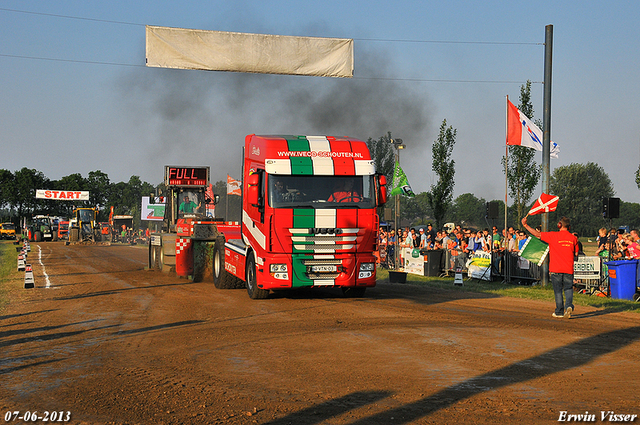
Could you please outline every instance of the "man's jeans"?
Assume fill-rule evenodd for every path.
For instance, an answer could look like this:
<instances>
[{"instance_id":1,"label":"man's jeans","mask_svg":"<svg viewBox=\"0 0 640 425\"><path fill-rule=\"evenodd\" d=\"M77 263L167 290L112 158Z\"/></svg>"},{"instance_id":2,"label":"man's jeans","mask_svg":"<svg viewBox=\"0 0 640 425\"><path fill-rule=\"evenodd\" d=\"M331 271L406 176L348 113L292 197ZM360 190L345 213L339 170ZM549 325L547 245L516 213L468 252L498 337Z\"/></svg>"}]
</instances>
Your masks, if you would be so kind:
<instances>
[{"instance_id":1,"label":"man's jeans","mask_svg":"<svg viewBox=\"0 0 640 425\"><path fill-rule=\"evenodd\" d=\"M553 285L556 305L555 313L558 315L563 315L565 310L565 304L563 301L563 293L566 300L566 308L570 307L574 308L573 301L573 274L559 273L550 273L550 279Z\"/></svg>"}]
</instances>

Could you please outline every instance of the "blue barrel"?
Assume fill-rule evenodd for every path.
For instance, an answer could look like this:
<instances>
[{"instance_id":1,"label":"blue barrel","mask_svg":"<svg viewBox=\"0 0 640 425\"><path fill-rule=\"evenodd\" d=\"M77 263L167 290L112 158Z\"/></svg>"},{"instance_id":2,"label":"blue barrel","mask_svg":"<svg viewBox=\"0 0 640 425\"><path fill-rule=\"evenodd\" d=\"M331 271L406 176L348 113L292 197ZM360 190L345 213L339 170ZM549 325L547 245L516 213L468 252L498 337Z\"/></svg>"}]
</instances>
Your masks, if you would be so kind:
<instances>
[{"instance_id":1,"label":"blue barrel","mask_svg":"<svg viewBox=\"0 0 640 425\"><path fill-rule=\"evenodd\" d=\"M624 260L604 262L608 267L608 272L611 297L615 299L632 300L636 291L637 270L638 266L638 260L634 259L635 260Z\"/></svg>"}]
</instances>

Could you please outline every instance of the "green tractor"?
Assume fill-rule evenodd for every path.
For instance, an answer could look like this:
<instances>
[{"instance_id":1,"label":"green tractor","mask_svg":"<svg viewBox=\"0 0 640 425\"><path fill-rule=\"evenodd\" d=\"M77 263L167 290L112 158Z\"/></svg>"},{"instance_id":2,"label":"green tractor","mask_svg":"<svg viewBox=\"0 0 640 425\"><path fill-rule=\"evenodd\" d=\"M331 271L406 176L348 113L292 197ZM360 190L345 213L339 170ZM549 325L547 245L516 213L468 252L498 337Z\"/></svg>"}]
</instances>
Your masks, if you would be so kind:
<instances>
[{"instance_id":1,"label":"green tractor","mask_svg":"<svg viewBox=\"0 0 640 425\"><path fill-rule=\"evenodd\" d=\"M26 227L27 237L31 242L53 241L57 241L57 232L53 229L57 230L55 223L52 217L42 215L38 215L33 218L32 223Z\"/></svg>"}]
</instances>

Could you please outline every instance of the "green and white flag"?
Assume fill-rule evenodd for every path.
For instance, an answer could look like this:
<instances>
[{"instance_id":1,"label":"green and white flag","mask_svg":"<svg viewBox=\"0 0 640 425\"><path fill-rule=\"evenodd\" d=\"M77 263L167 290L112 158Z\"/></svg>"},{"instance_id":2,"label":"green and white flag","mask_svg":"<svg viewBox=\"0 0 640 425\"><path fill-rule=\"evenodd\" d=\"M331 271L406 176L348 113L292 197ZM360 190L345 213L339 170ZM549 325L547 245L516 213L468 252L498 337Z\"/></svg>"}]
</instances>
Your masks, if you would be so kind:
<instances>
[{"instance_id":1,"label":"green and white flag","mask_svg":"<svg viewBox=\"0 0 640 425\"><path fill-rule=\"evenodd\" d=\"M519 252L520 257L524 258L540 266L541 266L549 252L549 247L547 243L535 237L529 237Z\"/></svg>"},{"instance_id":2,"label":"green and white flag","mask_svg":"<svg viewBox=\"0 0 640 425\"><path fill-rule=\"evenodd\" d=\"M405 173L401 168L398 162L396 161L395 165L392 185L392 189L390 193L391 196L402 195L410 197L414 197L415 195L410 186L407 178Z\"/></svg>"}]
</instances>

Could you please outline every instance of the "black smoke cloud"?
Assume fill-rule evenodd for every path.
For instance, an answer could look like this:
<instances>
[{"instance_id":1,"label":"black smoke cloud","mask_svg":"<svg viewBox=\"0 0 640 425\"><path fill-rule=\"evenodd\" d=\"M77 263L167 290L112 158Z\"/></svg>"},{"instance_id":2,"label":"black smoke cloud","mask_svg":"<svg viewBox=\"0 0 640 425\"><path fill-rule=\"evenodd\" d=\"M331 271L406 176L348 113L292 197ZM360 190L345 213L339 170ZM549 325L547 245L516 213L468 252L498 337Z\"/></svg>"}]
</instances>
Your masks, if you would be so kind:
<instances>
[{"instance_id":1,"label":"black smoke cloud","mask_svg":"<svg viewBox=\"0 0 640 425\"><path fill-rule=\"evenodd\" d=\"M212 165L212 180L223 179L225 173L239 177L241 150L245 134L301 134L353 136L365 140L370 137L376 139L391 132L416 146L431 125L429 99L419 83L394 80L391 55L386 51L360 48L356 41L355 78L343 79L316 77L235 73L147 68L135 70L121 78L120 86L125 106L123 110L136 138L135 145L142 148L145 153L139 160L149 173L160 176L163 164Z\"/></svg>"}]
</instances>

